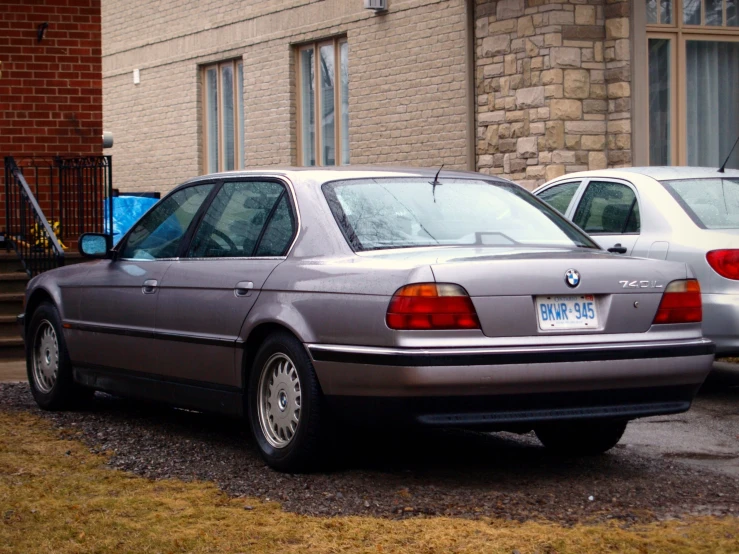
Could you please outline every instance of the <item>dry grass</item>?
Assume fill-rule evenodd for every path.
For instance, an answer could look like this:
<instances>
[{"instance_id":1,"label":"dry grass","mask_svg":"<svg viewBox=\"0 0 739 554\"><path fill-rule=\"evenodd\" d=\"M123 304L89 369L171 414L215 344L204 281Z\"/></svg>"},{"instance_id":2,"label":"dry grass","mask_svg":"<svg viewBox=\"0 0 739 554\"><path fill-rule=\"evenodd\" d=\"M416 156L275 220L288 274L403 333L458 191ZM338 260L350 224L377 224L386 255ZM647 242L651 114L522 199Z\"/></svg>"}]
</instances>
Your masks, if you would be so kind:
<instances>
[{"instance_id":1,"label":"dry grass","mask_svg":"<svg viewBox=\"0 0 739 554\"><path fill-rule=\"evenodd\" d=\"M399 521L363 517L323 518L301 516L283 512L277 504L244 499L230 499L211 484L199 482L153 481L106 468L104 457L91 454L85 446L74 440L62 440L45 420L26 414L0 412L0 552L27 553L136 552L300 553L311 552L506 553L591 553L595 552L676 553L692 552L733 553L739 551L739 521L734 518L699 518L623 528L616 524L586 525L569 528L543 522L516 523L491 520L474 521L444 518L416 518Z\"/></svg>"}]
</instances>

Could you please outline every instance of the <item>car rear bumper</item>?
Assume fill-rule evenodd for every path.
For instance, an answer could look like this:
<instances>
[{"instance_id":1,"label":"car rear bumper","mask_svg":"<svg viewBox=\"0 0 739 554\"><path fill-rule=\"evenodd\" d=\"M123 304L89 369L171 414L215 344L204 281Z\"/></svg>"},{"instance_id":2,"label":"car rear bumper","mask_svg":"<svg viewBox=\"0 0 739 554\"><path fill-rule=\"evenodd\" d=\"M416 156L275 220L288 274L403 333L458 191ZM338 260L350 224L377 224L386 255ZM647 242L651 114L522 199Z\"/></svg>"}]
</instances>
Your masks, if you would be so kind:
<instances>
[{"instance_id":1,"label":"car rear bumper","mask_svg":"<svg viewBox=\"0 0 739 554\"><path fill-rule=\"evenodd\" d=\"M624 419L685 411L710 370L713 360L714 344L705 339L604 345L600 344L552 347L464 349L395 349L330 345L307 345L324 393L332 403L351 409L369 406L374 415L391 413L428 425L494 426L514 423L527 423L556 419L571 419L599 417Z\"/></svg>"},{"instance_id":2,"label":"car rear bumper","mask_svg":"<svg viewBox=\"0 0 739 554\"><path fill-rule=\"evenodd\" d=\"M494 431L506 430L526 432L543 422L603 419L630 420L642 417L679 413L687 411L700 385L690 385L553 393L464 396L390 397L348 396L327 396L328 404L347 421L366 426L410 426L414 425L471 428Z\"/></svg>"},{"instance_id":3,"label":"car rear bumper","mask_svg":"<svg viewBox=\"0 0 739 554\"><path fill-rule=\"evenodd\" d=\"M715 343L717 355L739 355L739 294L704 294L702 295L703 305L703 334Z\"/></svg>"}]
</instances>

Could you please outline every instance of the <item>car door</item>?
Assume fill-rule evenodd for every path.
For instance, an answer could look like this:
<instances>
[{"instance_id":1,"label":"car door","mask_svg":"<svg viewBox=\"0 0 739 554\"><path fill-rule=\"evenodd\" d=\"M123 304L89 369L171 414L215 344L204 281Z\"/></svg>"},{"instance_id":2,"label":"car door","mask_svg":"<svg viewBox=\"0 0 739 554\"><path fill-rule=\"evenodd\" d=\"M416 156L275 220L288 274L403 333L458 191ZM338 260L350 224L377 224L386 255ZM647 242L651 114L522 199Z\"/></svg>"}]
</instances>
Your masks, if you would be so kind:
<instances>
[{"instance_id":1,"label":"car door","mask_svg":"<svg viewBox=\"0 0 739 554\"><path fill-rule=\"evenodd\" d=\"M160 360L159 371L169 377L229 386L241 386L241 378L239 332L247 315L269 275L284 259L296 232L295 211L288 186L279 180L257 179L242 179L223 183L205 212L185 254L171 265L162 283L157 314L157 332L171 339Z\"/></svg>"},{"instance_id":2,"label":"car door","mask_svg":"<svg viewBox=\"0 0 739 554\"><path fill-rule=\"evenodd\" d=\"M534 193L536 196L550 205L563 215L567 217L571 203L577 196L578 190L582 183L581 179L554 184Z\"/></svg>"},{"instance_id":3,"label":"car door","mask_svg":"<svg viewBox=\"0 0 739 554\"><path fill-rule=\"evenodd\" d=\"M621 181L602 179L591 179L586 184L571 218L574 222L590 235L601 247L611 252L627 255L631 254L640 234L640 214L638 197L635 187L629 183Z\"/></svg>"},{"instance_id":4,"label":"car door","mask_svg":"<svg viewBox=\"0 0 739 554\"><path fill-rule=\"evenodd\" d=\"M132 371L148 373L155 373L161 342L155 338L155 315L159 294L158 289L172 261L176 257L185 233L213 187L211 183L197 185L178 190L161 201L138 222L116 248L116 256L111 260L101 260L93 264L84 281L85 291L80 306L80 320L72 323L69 343L70 355L76 367Z\"/></svg>"}]
</instances>

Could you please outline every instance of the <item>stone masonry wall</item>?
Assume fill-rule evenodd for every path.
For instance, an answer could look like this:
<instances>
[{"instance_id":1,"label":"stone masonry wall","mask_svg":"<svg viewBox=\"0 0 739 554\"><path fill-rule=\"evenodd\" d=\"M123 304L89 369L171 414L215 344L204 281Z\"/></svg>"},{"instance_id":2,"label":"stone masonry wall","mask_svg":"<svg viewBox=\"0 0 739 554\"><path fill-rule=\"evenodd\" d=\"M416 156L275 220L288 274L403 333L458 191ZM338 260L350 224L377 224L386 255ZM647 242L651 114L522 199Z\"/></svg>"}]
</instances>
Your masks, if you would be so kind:
<instances>
[{"instance_id":1,"label":"stone masonry wall","mask_svg":"<svg viewBox=\"0 0 739 554\"><path fill-rule=\"evenodd\" d=\"M512 179L531 189L557 176L577 171L627 165L631 163L631 81L629 22L630 5L628 1L591 0L476 0L475 14L477 157L478 171Z\"/></svg>"}]
</instances>

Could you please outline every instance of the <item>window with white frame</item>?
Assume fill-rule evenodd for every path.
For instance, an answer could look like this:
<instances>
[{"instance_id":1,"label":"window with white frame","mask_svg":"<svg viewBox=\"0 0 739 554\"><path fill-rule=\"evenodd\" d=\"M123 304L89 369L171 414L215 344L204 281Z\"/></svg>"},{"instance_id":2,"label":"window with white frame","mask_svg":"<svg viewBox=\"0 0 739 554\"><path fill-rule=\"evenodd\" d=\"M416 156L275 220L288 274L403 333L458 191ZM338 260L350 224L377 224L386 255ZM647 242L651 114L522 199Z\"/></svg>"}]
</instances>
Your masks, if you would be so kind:
<instances>
[{"instance_id":1,"label":"window with white frame","mask_svg":"<svg viewBox=\"0 0 739 554\"><path fill-rule=\"evenodd\" d=\"M349 84L348 65L348 44L345 38L337 38L303 46L297 49L298 131L299 166L322 166L345 165L350 163L349 138L348 88Z\"/></svg>"},{"instance_id":2,"label":"window with white frame","mask_svg":"<svg viewBox=\"0 0 739 554\"><path fill-rule=\"evenodd\" d=\"M244 168L244 115L243 92L243 64L240 59L202 66L203 115L202 120L203 154L203 166L206 173Z\"/></svg>"}]
</instances>

